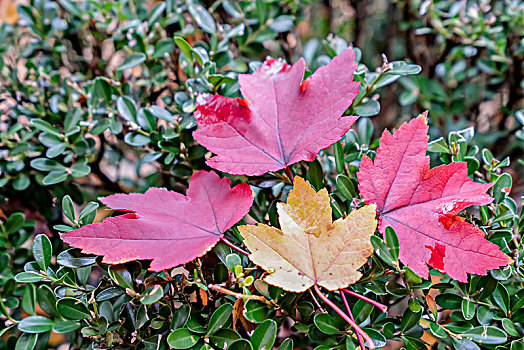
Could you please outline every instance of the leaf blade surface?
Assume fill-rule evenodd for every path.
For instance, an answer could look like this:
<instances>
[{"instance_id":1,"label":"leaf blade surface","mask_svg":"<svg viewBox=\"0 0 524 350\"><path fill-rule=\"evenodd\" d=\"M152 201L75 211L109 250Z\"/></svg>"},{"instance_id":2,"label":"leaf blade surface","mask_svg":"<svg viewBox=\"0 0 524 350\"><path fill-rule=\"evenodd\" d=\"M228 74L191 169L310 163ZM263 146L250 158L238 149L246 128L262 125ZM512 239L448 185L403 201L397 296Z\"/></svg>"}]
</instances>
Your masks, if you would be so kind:
<instances>
[{"instance_id":1,"label":"leaf blade surface","mask_svg":"<svg viewBox=\"0 0 524 350\"><path fill-rule=\"evenodd\" d=\"M271 273L265 278L266 282L292 292L302 292L317 284L330 290L335 290L346 287L360 279L361 274L358 270L373 252L370 236L375 232L377 222L374 204L353 211L344 219L339 219L332 223L328 192L324 189L316 193L307 182L296 176L293 188L288 197L287 204L278 203L278 211L281 230L265 225L248 225L239 227L240 234L244 237L244 244L251 250L250 260Z\"/></svg>"},{"instance_id":2,"label":"leaf blade surface","mask_svg":"<svg viewBox=\"0 0 524 350\"><path fill-rule=\"evenodd\" d=\"M493 185L474 182L467 174L467 164L462 162L455 162L430 169L430 161L426 153L428 141L428 128L426 115L422 115L404 124L393 134L385 130L380 140L376 156L373 162L367 155L363 157L357 175L361 194L367 204L375 203L380 216L379 230L383 235L387 226L394 227L400 242L400 260L426 280L429 276L428 265L447 273L452 278L462 282L467 281L467 273L485 275L486 271L510 263L511 259L501 252L498 246L485 239L482 231L457 215L462 210L472 205L486 205L494 200L485 192Z\"/></svg>"},{"instance_id":3,"label":"leaf blade surface","mask_svg":"<svg viewBox=\"0 0 524 350\"><path fill-rule=\"evenodd\" d=\"M85 252L104 256L103 263L116 264L134 260L152 260L150 270L158 271L185 263L205 254L221 239L223 233L246 215L252 203L252 193L249 185L244 183L236 186L231 190L229 178L220 179L218 175L212 172L201 171L194 174L189 184L186 196L175 192L157 188L151 188L145 193L117 194L100 199L104 204L115 210L133 211L131 213L105 219L102 223L91 224L63 235L61 239L75 247L80 248Z\"/></svg>"},{"instance_id":4,"label":"leaf blade surface","mask_svg":"<svg viewBox=\"0 0 524 350\"><path fill-rule=\"evenodd\" d=\"M233 174L260 175L270 171L276 171L303 160L312 161L321 150L328 147L345 135L357 117L352 116L341 117L358 93L360 83L352 80L356 65L352 48L348 48L327 65L320 68L303 82L306 62L302 59L292 66L280 60L269 58L254 74L243 74L239 76L240 89L245 99L223 97L218 95L203 94L198 97L196 117L199 128L193 135L198 142L216 154L206 163L216 169Z\"/></svg>"}]
</instances>

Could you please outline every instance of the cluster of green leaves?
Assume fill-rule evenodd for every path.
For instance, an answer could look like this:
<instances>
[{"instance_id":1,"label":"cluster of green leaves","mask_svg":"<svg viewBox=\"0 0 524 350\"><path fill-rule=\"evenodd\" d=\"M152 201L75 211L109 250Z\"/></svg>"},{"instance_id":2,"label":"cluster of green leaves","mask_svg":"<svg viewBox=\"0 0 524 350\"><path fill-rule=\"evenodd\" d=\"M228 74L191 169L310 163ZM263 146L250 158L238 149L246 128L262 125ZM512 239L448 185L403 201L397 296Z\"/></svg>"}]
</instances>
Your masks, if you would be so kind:
<instances>
[{"instance_id":1,"label":"cluster of green leaves","mask_svg":"<svg viewBox=\"0 0 524 350\"><path fill-rule=\"evenodd\" d=\"M186 265L186 271L150 272L138 262L108 266L95 257L64 248L57 234L94 222L98 203L83 204L99 195L128 189L143 190L156 185L183 192L192 173L205 167L206 150L193 140L195 100L199 92L238 96L237 74L255 71L267 54L293 61L303 55L311 71L328 62L349 44L337 36L300 37L296 25L307 20L308 1L219 1L204 5L196 1L166 0L149 5L142 1L106 1L32 0L20 6L17 25L0 24L0 203L0 296L0 349L45 349L52 333L66 333L69 344L78 348L209 349L329 348L354 349L358 342L345 322L334 311L326 313L309 293L295 294L267 285L249 260L220 243L203 258ZM502 171L510 158L496 159L471 127L433 141L428 148L434 162L467 161L470 175L493 181L494 204L479 208L481 219L477 221L489 238L517 263L465 283L453 282L433 269L434 283L423 280L398 262L398 243L392 230L384 239L372 238L377 251L363 269L364 277L352 290L393 307L386 314L354 296L348 298L354 317L380 348L389 340L402 342L407 349L425 349L421 336L426 331L440 340L437 347L523 349L523 248L517 237L524 227L523 213L508 195L513 179ZM307 178L316 189L329 188L335 218L349 213L360 202L355 175L361 155L373 156L377 145L374 116L387 109L381 96L391 86L400 91L400 103L408 108L431 108L435 126L442 126L442 135L459 128L446 117L467 112L463 98L473 88L468 78L491 67L491 86L477 85L476 90L495 92L509 74L510 62L489 56L462 70L469 54L483 42L459 43L443 58L440 79L428 79L415 64L378 58L383 63L375 68L355 49L359 63L355 78L362 86L348 113L362 116L352 131L309 164L298 164L293 171ZM290 188L280 176L247 179L257 193L250 216L278 228L276 203L285 199ZM495 17L507 25L501 35L492 23L471 22L485 29L488 54L504 56L510 46L500 40L518 28L518 14L496 7L510 17ZM449 31L459 13L445 10L451 2L438 1L429 7L426 15L442 22ZM521 125L516 123L509 136L522 139ZM227 233L229 241L240 242L241 236L233 229ZM507 114L523 124L523 117L508 106ZM467 34L439 32L446 40ZM231 294L207 287L211 284L225 286ZM52 228L51 234L33 236L44 227ZM339 294L329 296L342 307Z\"/></svg>"},{"instance_id":2,"label":"cluster of green leaves","mask_svg":"<svg viewBox=\"0 0 524 350\"><path fill-rule=\"evenodd\" d=\"M522 151L524 136L521 99L524 80L522 73L524 53L524 45L519 34L523 25L524 10L517 1L486 3L472 1L460 3L455 1L427 1L401 2L414 17L424 19L415 23L411 29L419 40L430 40L435 45L431 48L438 59L429 64L427 75L406 79L401 82L406 90L399 96L400 105L407 106L418 104L424 109L432 109L431 118L444 130L463 128L472 119L481 130L481 136L476 140L479 145L486 146L504 140L498 148L504 155L517 154Z\"/></svg>"}]
</instances>

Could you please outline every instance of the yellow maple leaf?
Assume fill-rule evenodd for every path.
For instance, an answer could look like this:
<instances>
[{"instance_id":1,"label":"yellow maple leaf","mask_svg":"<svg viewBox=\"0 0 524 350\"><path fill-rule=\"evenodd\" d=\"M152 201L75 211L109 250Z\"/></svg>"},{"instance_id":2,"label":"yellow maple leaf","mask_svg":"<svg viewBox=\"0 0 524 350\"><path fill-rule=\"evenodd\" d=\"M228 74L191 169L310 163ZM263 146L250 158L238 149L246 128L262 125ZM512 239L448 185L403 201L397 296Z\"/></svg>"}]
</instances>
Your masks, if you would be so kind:
<instances>
[{"instance_id":1,"label":"yellow maple leaf","mask_svg":"<svg viewBox=\"0 0 524 350\"><path fill-rule=\"evenodd\" d=\"M373 252L373 247L370 240L376 229L376 206L372 204L353 211L345 218L331 222L331 211L329 195L325 188L317 192L302 178L296 176L293 189L289 193L287 204L277 203L281 230L263 224L239 226L245 244L251 252L250 259L270 273L265 279L266 282L292 292L302 292L315 285L321 286L331 291L343 288L359 280L362 275L358 270Z\"/></svg>"}]
</instances>

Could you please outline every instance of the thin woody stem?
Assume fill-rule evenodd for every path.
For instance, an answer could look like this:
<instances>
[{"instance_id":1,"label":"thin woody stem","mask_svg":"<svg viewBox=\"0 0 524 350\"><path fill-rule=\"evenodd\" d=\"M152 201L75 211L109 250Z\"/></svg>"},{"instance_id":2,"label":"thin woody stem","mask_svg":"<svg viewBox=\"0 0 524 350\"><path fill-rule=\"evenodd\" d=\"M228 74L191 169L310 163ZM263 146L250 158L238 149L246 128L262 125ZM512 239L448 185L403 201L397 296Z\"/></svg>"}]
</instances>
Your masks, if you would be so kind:
<instances>
[{"instance_id":1,"label":"thin woody stem","mask_svg":"<svg viewBox=\"0 0 524 350\"><path fill-rule=\"evenodd\" d=\"M163 272L166 276L166 277L170 283L171 281L172 283L173 279L169 272L165 269L164 268Z\"/></svg>"},{"instance_id":2,"label":"thin woody stem","mask_svg":"<svg viewBox=\"0 0 524 350\"><path fill-rule=\"evenodd\" d=\"M355 321L353 316L346 298L344 293L341 291L339 291L348 314L350 318L354 321ZM363 341L361 335L357 332L356 331L356 336L361 349L361 350L365 350L364 342Z\"/></svg>"},{"instance_id":3,"label":"thin woody stem","mask_svg":"<svg viewBox=\"0 0 524 350\"><path fill-rule=\"evenodd\" d=\"M319 287L315 283L314 289L321 299L325 302L336 312L347 322L353 327L355 331L361 335L365 339L368 344L369 349L375 349L375 346L372 340L354 321L347 315L335 304L330 300L320 291Z\"/></svg>"},{"instance_id":4,"label":"thin woody stem","mask_svg":"<svg viewBox=\"0 0 524 350\"><path fill-rule=\"evenodd\" d=\"M248 295L240 293L235 292L223 287L216 285L210 284L209 283L208 288L221 293L233 296L238 299L246 299L257 300L267 304L271 304L271 302L264 297L265 296L253 295Z\"/></svg>"},{"instance_id":5,"label":"thin woody stem","mask_svg":"<svg viewBox=\"0 0 524 350\"><path fill-rule=\"evenodd\" d=\"M237 247L226 239L223 235L220 239L227 245L233 249L244 255L248 256L250 253Z\"/></svg>"},{"instance_id":6,"label":"thin woody stem","mask_svg":"<svg viewBox=\"0 0 524 350\"><path fill-rule=\"evenodd\" d=\"M378 308L383 312L386 312L387 310L387 306L380 303L364 296L355 292L351 291L347 289L342 289L344 292L350 295L354 296L363 300L373 305Z\"/></svg>"}]
</instances>

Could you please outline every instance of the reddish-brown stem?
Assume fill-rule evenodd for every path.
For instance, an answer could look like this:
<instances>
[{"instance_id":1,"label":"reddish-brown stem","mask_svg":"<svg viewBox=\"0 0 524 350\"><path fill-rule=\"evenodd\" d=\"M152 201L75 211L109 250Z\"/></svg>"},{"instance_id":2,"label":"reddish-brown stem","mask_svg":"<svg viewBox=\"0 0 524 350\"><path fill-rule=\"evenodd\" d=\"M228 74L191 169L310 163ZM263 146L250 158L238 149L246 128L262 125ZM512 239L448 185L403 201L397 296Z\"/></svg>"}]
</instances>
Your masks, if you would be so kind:
<instances>
[{"instance_id":1,"label":"reddish-brown stem","mask_svg":"<svg viewBox=\"0 0 524 350\"><path fill-rule=\"evenodd\" d=\"M255 300L257 300L267 304L271 304L271 302L267 300L264 296L252 295L247 295L240 293L234 292L228 289L218 285L208 284L208 288L216 291L221 293L233 296L238 299Z\"/></svg>"},{"instance_id":2,"label":"reddish-brown stem","mask_svg":"<svg viewBox=\"0 0 524 350\"><path fill-rule=\"evenodd\" d=\"M335 304L331 301L320 291L319 287L315 283L314 289L321 299L325 302L336 312L347 322L353 327L355 331L361 335L365 339L368 344L368 349L375 349L375 346L372 340L354 321L347 315Z\"/></svg>"},{"instance_id":3,"label":"reddish-brown stem","mask_svg":"<svg viewBox=\"0 0 524 350\"><path fill-rule=\"evenodd\" d=\"M294 177L289 166L288 165L285 169L285 172L289 179L290 179L291 183L293 183L294 179Z\"/></svg>"},{"instance_id":4,"label":"reddish-brown stem","mask_svg":"<svg viewBox=\"0 0 524 350\"><path fill-rule=\"evenodd\" d=\"M248 256L250 253L237 247L226 239L223 235L221 238L222 242L223 242L230 247L235 250L244 255Z\"/></svg>"},{"instance_id":5,"label":"reddish-brown stem","mask_svg":"<svg viewBox=\"0 0 524 350\"><path fill-rule=\"evenodd\" d=\"M163 271L163 272L166 276L169 282L172 282L173 280L173 279L170 274L165 268Z\"/></svg>"},{"instance_id":6,"label":"reddish-brown stem","mask_svg":"<svg viewBox=\"0 0 524 350\"><path fill-rule=\"evenodd\" d=\"M342 299L347 311L349 317L356 323L344 293L341 291L339 291L340 295L341 295ZM361 349L361 350L365 350L365 348L364 343L360 334L361 333L356 332L356 336Z\"/></svg>"},{"instance_id":7,"label":"reddish-brown stem","mask_svg":"<svg viewBox=\"0 0 524 350\"><path fill-rule=\"evenodd\" d=\"M386 312L387 310L387 306L380 303L364 296L355 292L351 291L347 289L342 289L344 292L350 295L354 296L363 300L373 305L378 308L383 312Z\"/></svg>"}]
</instances>

